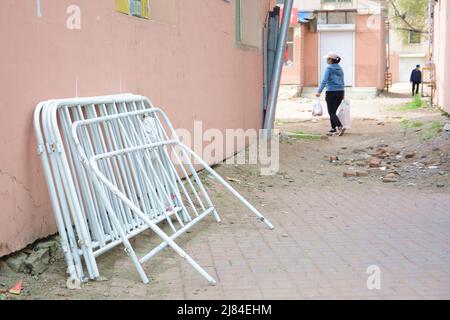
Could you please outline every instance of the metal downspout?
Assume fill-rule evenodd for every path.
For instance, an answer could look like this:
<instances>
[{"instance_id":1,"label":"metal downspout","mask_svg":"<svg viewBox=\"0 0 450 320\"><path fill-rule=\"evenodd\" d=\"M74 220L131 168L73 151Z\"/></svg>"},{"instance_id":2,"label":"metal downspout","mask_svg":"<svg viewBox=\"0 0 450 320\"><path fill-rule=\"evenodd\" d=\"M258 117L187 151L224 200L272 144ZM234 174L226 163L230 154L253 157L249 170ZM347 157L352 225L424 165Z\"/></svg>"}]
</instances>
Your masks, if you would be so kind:
<instances>
[{"instance_id":1,"label":"metal downspout","mask_svg":"<svg viewBox=\"0 0 450 320\"><path fill-rule=\"evenodd\" d=\"M280 8L276 6L273 10L269 12L268 17L266 23L264 39L264 55L264 79L263 106L262 115L261 128L264 128L265 118L268 104L268 100L269 92L272 80L278 37L280 18Z\"/></svg>"},{"instance_id":2,"label":"metal downspout","mask_svg":"<svg viewBox=\"0 0 450 320\"><path fill-rule=\"evenodd\" d=\"M270 86L267 111L266 112L265 122L263 134L263 138L270 138L272 134L273 127L276 109L277 101L282 70L283 66L283 54L286 46L288 30L293 6L293 0L285 0L284 4L283 15L279 36L277 44L277 48L272 79Z\"/></svg>"}]
</instances>

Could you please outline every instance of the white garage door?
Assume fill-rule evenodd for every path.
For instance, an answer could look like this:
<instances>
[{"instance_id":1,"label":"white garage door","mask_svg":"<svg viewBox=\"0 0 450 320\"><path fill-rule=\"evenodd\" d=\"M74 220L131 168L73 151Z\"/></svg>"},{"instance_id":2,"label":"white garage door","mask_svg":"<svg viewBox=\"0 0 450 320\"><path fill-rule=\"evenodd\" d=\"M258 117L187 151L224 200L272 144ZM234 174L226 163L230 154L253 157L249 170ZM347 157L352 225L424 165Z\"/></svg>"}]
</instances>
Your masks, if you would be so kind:
<instances>
[{"instance_id":1,"label":"white garage door","mask_svg":"<svg viewBox=\"0 0 450 320\"><path fill-rule=\"evenodd\" d=\"M353 31L333 31L327 32L321 31L320 34L320 50L319 50L321 62L320 75L320 80L327 65L326 60L321 58L331 51L335 51L341 56L342 60L340 64L344 71L345 86L353 86L354 62L354 46L353 42L354 40L354 36Z\"/></svg>"},{"instance_id":2,"label":"white garage door","mask_svg":"<svg viewBox=\"0 0 450 320\"><path fill-rule=\"evenodd\" d=\"M402 82L409 82L410 80L410 76L412 71L418 63L422 68L425 64L425 58L423 57L399 57L399 81Z\"/></svg>"}]
</instances>

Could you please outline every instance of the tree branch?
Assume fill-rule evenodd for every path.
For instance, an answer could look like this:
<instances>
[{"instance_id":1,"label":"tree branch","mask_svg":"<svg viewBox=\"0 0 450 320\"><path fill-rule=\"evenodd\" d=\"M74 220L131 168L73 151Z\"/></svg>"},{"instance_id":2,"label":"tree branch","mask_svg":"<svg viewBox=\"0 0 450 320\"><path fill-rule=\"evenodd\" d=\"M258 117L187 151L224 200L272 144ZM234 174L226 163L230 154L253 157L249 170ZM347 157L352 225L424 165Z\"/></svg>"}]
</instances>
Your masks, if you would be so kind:
<instances>
[{"instance_id":1,"label":"tree branch","mask_svg":"<svg viewBox=\"0 0 450 320\"><path fill-rule=\"evenodd\" d=\"M401 14L394 1L395 0L389 0L389 1L393 8L395 13L395 17L397 17L401 19L406 25L410 28L405 30L421 33L425 33L424 32L423 30L420 30L411 25L406 19L406 14ZM401 30L400 27L399 30Z\"/></svg>"},{"instance_id":2,"label":"tree branch","mask_svg":"<svg viewBox=\"0 0 450 320\"><path fill-rule=\"evenodd\" d=\"M399 27L395 27L393 28L394 30L407 31L414 32L422 34L428 34L428 31L413 29Z\"/></svg>"}]
</instances>

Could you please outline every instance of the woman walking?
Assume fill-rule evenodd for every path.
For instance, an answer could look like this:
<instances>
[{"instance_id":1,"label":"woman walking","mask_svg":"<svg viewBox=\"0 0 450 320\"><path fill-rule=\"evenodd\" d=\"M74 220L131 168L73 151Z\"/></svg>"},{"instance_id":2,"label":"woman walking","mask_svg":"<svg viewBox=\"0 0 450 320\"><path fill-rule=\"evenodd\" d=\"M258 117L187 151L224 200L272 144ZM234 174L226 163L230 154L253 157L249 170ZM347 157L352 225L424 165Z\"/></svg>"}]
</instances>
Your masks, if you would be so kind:
<instances>
[{"instance_id":1,"label":"woman walking","mask_svg":"<svg viewBox=\"0 0 450 320\"><path fill-rule=\"evenodd\" d=\"M327 106L331 124L331 130L327 133L330 135L344 135L345 129L342 125L336 113L345 96L344 87L344 72L339 64L341 59L336 52L330 52L323 58L327 60L328 65L325 71L319 88L315 96L319 98L325 87L327 88L326 97Z\"/></svg>"}]
</instances>

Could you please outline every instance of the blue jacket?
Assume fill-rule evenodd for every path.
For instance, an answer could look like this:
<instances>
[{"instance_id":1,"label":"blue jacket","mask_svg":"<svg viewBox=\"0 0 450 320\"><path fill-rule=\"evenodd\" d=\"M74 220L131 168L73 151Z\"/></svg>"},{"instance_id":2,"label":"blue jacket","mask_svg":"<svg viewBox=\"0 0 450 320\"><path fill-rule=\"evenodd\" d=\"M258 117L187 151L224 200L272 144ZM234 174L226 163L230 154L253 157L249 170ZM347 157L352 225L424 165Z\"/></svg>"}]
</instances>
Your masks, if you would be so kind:
<instances>
[{"instance_id":1,"label":"blue jacket","mask_svg":"<svg viewBox=\"0 0 450 320\"><path fill-rule=\"evenodd\" d=\"M323 89L327 86L327 91L344 91L344 73L340 65L338 64L329 64L326 69L323 76L321 84L318 90L318 93L322 93Z\"/></svg>"},{"instance_id":2,"label":"blue jacket","mask_svg":"<svg viewBox=\"0 0 450 320\"><path fill-rule=\"evenodd\" d=\"M410 81L410 82L417 83L421 83L422 81L422 75L420 70L418 70L414 69L411 74Z\"/></svg>"}]
</instances>

